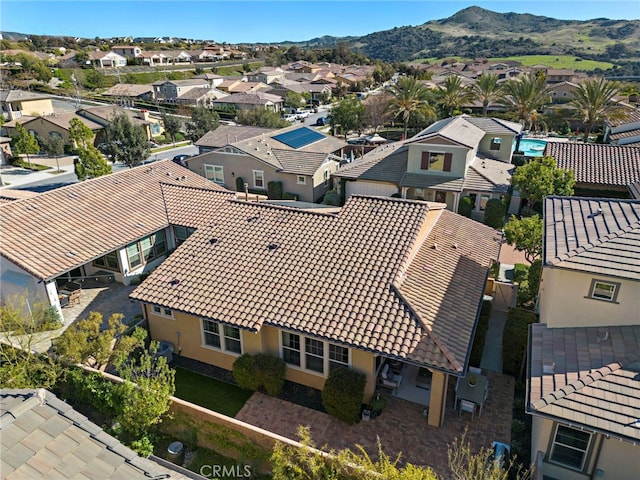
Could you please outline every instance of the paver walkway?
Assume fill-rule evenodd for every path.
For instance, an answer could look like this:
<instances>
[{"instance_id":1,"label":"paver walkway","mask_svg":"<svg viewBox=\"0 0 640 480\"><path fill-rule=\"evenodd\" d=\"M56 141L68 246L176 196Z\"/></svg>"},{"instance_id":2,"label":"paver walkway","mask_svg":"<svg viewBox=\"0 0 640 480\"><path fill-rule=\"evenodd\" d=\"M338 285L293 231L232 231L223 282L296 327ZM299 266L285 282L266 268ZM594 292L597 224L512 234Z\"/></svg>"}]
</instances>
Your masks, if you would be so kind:
<instances>
[{"instance_id":1,"label":"paver walkway","mask_svg":"<svg viewBox=\"0 0 640 480\"><path fill-rule=\"evenodd\" d=\"M384 452L392 457L402 451L402 461L420 465L429 465L443 478L448 478L447 446L468 427L467 440L475 452L482 447L489 447L494 439L510 444L511 438L512 406L514 394L514 381L512 377L489 372L490 392L481 417L476 416L472 419L470 414L464 413L460 417L458 412L453 410L455 378L450 380L445 420L442 429L428 426L420 405L389 396L389 401L382 415L371 421L362 421L354 426L349 426L324 413L256 392L235 417L240 420L298 441L296 432L299 425L309 426L313 441L318 446L326 445L330 449L354 448L357 444L362 445L371 456L375 457L377 450L376 440L379 436Z\"/></svg>"}]
</instances>

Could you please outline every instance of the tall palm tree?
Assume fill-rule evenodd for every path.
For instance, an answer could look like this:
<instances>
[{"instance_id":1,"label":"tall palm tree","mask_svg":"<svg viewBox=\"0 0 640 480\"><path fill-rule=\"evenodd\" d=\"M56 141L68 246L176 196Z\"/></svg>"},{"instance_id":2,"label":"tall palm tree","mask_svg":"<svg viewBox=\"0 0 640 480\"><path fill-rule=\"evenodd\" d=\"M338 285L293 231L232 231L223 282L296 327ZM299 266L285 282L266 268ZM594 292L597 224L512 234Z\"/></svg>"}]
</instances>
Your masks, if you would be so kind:
<instances>
[{"instance_id":1,"label":"tall palm tree","mask_svg":"<svg viewBox=\"0 0 640 480\"><path fill-rule=\"evenodd\" d=\"M619 87L615 82L607 81L603 78L587 80L578 86L574 93L573 99L568 103L577 110L576 112L584 123L585 127L583 141L587 142L590 133L597 122L604 122L609 120L618 119L624 116L623 109L612 101L613 97L619 93Z\"/></svg>"},{"instance_id":2,"label":"tall palm tree","mask_svg":"<svg viewBox=\"0 0 640 480\"><path fill-rule=\"evenodd\" d=\"M472 85L471 90L474 98L482 103L483 109L482 114L483 118L487 116L488 108L489 104L496 101L501 97L502 87L500 83L498 83L498 78L497 74L483 73L476 78L476 82Z\"/></svg>"},{"instance_id":3,"label":"tall palm tree","mask_svg":"<svg viewBox=\"0 0 640 480\"><path fill-rule=\"evenodd\" d=\"M403 134L403 138L407 138L408 123L412 114L420 113L426 116L435 117L435 111L432 105L430 104L431 96L430 92L426 86L418 81L415 77L400 77L391 90L393 97L390 103L391 109L395 116L401 116L404 124Z\"/></svg>"},{"instance_id":4,"label":"tall palm tree","mask_svg":"<svg viewBox=\"0 0 640 480\"><path fill-rule=\"evenodd\" d=\"M513 113L515 118L522 123L526 129L528 123L531 129L531 116L533 112L542 109L551 99L550 90L546 85L545 75L531 73L516 79L509 80L502 85L502 95L498 102L506 106Z\"/></svg>"},{"instance_id":5,"label":"tall palm tree","mask_svg":"<svg viewBox=\"0 0 640 480\"><path fill-rule=\"evenodd\" d=\"M461 77L454 75L449 75L446 78L443 86L438 88L437 95L438 101L448 117L452 116L456 110L460 110L462 106L473 98L470 89L463 85Z\"/></svg>"}]
</instances>

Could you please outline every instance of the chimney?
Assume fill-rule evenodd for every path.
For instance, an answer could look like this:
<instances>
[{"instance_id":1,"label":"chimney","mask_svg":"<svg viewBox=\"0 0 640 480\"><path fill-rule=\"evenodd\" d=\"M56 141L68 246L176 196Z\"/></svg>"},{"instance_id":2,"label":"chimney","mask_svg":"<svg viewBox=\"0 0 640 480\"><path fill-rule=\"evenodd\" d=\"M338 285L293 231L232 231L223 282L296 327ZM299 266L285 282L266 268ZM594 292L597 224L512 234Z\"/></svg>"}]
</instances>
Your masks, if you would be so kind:
<instances>
[{"instance_id":1,"label":"chimney","mask_svg":"<svg viewBox=\"0 0 640 480\"><path fill-rule=\"evenodd\" d=\"M145 121L149 121L149 114L148 110L144 109L143 109L141 110L140 111L140 118L141 118Z\"/></svg>"}]
</instances>

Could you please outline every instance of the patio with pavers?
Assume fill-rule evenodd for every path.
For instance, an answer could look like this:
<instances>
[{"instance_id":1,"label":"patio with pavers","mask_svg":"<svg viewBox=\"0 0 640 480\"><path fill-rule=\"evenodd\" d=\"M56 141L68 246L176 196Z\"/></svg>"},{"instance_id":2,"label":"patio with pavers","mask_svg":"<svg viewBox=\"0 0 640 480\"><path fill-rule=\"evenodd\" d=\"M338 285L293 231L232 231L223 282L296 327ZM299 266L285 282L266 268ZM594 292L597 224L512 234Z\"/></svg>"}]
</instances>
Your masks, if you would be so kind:
<instances>
[{"instance_id":1,"label":"patio with pavers","mask_svg":"<svg viewBox=\"0 0 640 480\"><path fill-rule=\"evenodd\" d=\"M379 417L350 426L324 413L257 392L253 394L235 418L286 437L297 440L296 432L299 425L309 426L314 444L336 450L362 445L369 454L375 457L377 450L377 440L379 436L384 452L392 456L402 453L401 461L426 466L431 466L441 478L448 478L447 447L467 430L466 438L474 451L490 446L492 441L497 440L509 444L511 440L512 407L514 395L514 378L489 371L490 392L481 416L454 411L455 379L450 379L444 425L440 428L427 426L427 420L423 415L423 406L390 396L383 412Z\"/></svg>"}]
</instances>

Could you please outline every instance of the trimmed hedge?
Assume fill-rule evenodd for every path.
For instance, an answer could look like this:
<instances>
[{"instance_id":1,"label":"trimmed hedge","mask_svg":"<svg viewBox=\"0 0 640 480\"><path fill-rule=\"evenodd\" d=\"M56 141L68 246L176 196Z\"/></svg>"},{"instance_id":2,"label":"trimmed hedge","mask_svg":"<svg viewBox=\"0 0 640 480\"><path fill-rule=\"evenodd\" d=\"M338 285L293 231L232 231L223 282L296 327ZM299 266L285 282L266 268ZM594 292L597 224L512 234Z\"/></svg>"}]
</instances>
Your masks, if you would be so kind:
<instances>
[{"instance_id":1,"label":"trimmed hedge","mask_svg":"<svg viewBox=\"0 0 640 480\"><path fill-rule=\"evenodd\" d=\"M491 199L487 201L485 209L484 219L484 223L489 226L496 229L501 229L504 225L506 213L506 207L502 201L498 199Z\"/></svg>"},{"instance_id":2,"label":"trimmed hedge","mask_svg":"<svg viewBox=\"0 0 640 480\"><path fill-rule=\"evenodd\" d=\"M338 367L329 374L322 392L323 405L327 413L342 421L352 425L360 418L360 411L363 400L366 381L366 376L362 373L343 367Z\"/></svg>"},{"instance_id":3,"label":"trimmed hedge","mask_svg":"<svg viewBox=\"0 0 640 480\"><path fill-rule=\"evenodd\" d=\"M460 200L458 207L458 214L462 215L466 217L471 218L473 206L471 197L467 196L463 196Z\"/></svg>"},{"instance_id":4,"label":"trimmed hedge","mask_svg":"<svg viewBox=\"0 0 640 480\"><path fill-rule=\"evenodd\" d=\"M521 372L523 367L524 355L526 351L528 338L528 326L533 323L537 322L537 317L535 313L531 311L519 308L514 308L509 311L503 333L503 339L502 343L503 349L503 373L512 375L517 377Z\"/></svg>"},{"instance_id":5,"label":"trimmed hedge","mask_svg":"<svg viewBox=\"0 0 640 480\"><path fill-rule=\"evenodd\" d=\"M296 201L299 199L299 195L297 194L292 193L288 192L285 192L282 199L285 200L292 200Z\"/></svg>"},{"instance_id":6,"label":"trimmed hedge","mask_svg":"<svg viewBox=\"0 0 640 480\"><path fill-rule=\"evenodd\" d=\"M284 385L286 372L286 364L283 359L265 354L260 353L255 355L247 354L241 355L233 364L232 372L234 379L240 387L249 390L262 390L269 395L276 396L280 393Z\"/></svg>"},{"instance_id":7,"label":"trimmed hedge","mask_svg":"<svg viewBox=\"0 0 640 480\"><path fill-rule=\"evenodd\" d=\"M281 200L283 197L283 191L282 182L278 181L269 181L267 185L268 198L271 200Z\"/></svg>"},{"instance_id":8,"label":"trimmed hedge","mask_svg":"<svg viewBox=\"0 0 640 480\"><path fill-rule=\"evenodd\" d=\"M236 183L236 190L239 192L244 192L244 185L245 183L243 177L239 177L241 176L237 177L235 181Z\"/></svg>"},{"instance_id":9,"label":"trimmed hedge","mask_svg":"<svg viewBox=\"0 0 640 480\"><path fill-rule=\"evenodd\" d=\"M535 259L529 268L528 275L528 279L529 291L533 296L537 296L539 288L542 270L542 263L541 259Z\"/></svg>"},{"instance_id":10,"label":"trimmed hedge","mask_svg":"<svg viewBox=\"0 0 640 480\"><path fill-rule=\"evenodd\" d=\"M480 314L472 348L469 361L470 365L474 365L479 366L484 348L485 340L489 325L489 320L493 303L489 300L484 300L482 304Z\"/></svg>"}]
</instances>

